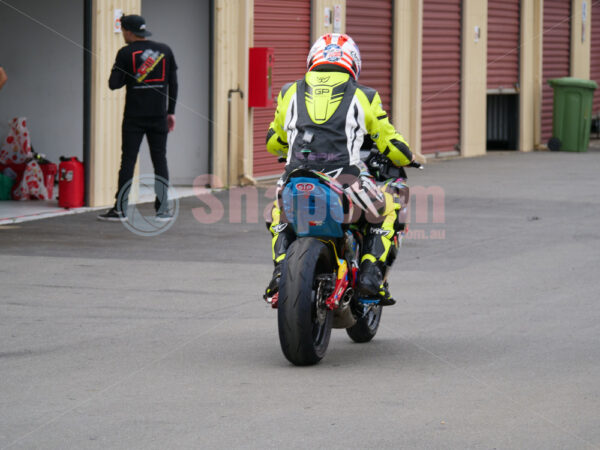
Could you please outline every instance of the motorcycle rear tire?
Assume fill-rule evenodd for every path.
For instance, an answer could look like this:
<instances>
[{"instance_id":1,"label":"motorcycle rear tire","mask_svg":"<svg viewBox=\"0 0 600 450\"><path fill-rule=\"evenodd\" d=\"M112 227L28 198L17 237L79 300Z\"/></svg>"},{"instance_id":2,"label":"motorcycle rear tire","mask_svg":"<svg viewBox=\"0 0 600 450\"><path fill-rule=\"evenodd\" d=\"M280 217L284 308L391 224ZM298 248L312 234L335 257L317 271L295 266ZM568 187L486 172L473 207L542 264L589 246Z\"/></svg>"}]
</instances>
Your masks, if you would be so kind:
<instances>
[{"instance_id":1,"label":"motorcycle rear tire","mask_svg":"<svg viewBox=\"0 0 600 450\"><path fill-rule=\"evenodd\" d=\"M317 276L323 274L331 274L333 270L331 253L328 247L317 239L307 237L298 239L289 246L283 265L279 288L278 313L278 325L281 348L286 358L292 363L299 366L313 365L319 362L325 354L329 343L332 327L333 315L331 310L317 307L316 291L318 283Z\"/></svg>"}]
</instances>

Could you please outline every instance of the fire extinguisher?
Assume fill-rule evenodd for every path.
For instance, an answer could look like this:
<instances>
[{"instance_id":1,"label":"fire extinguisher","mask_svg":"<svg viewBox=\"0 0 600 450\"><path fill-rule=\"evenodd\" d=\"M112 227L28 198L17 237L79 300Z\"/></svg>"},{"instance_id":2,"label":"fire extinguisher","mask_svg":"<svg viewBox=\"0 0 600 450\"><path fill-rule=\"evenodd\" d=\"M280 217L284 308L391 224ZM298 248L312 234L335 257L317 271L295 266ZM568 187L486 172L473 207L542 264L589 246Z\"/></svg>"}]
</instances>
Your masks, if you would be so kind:
<instances>
[{"instance_id":1,"label":"fire extinguisher","mask_svg":"<svg viewBox=\"0 0 600 450\"><path fill-rule=\"evenodd\" d=\"M65 157L61 156L59 167L59 195L58 202L60 207L67 208L74 208L84 206L84 167L82 162L75 157Z\"/></svg>"}]
</instances>

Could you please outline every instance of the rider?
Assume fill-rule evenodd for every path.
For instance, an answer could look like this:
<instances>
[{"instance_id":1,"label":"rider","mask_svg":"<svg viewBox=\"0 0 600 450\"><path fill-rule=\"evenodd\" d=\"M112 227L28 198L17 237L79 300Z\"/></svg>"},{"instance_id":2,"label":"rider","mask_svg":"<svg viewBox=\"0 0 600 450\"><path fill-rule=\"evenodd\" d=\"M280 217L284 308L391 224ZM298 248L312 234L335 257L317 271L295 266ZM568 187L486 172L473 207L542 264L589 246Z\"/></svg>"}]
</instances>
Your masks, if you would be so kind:
<instances>
[{"instance_id":1,"label":"rider","mask_svg":"<svg viewBox=\"0 0 600 450\"><path fill-rule=\"evenodd\" d=\"M391 194L377 187L360 159L360 150L366 140L372 139L377 148L397 166L407 166L415 159L404 139L390 123L377 91L357 83L361 68L360 52L354 41L347 34L325 34L314 43L307 58L307 72L303 79L284 85L278 95L276 112L267 134L267 150L274 155L286 159L286 174L302 164L321 171L354 176L356 181L345 187L352 200L362 209L371 213L364 241L358 283L360 296L380 299L380 303L390 305L395 303L383 282L384 265L397 229L397 210L399 206L393 199ZM276 199L272 212L272 222L267 224L272 234L272 255L275 266L272 279L265 292L265 299L272 297L278 290L281 268L288 247L295 238L293 230L280 220L280 209ZM279 182L279 188L283 183L284 175Z\"/></svg>"}]
</instances>

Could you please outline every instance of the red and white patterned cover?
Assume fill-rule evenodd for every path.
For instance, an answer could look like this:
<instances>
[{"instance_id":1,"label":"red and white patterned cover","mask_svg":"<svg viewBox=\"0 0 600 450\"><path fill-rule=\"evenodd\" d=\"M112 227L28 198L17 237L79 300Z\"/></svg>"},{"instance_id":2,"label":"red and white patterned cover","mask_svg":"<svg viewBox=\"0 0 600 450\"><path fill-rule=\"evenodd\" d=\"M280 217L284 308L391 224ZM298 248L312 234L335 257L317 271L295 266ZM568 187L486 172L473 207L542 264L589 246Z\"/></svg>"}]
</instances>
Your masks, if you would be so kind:
<instances>
[{"instance_id":1,"label":"red and white patterned cover","mask_svg":"<svg viewBox=\"0 0 600 450\"><path fill-rule=\"evenodd\" d=\"M15 118L9 121L9 132L7 136L2 142L0 153L0 163L5 164L18 164L23 163L32 157L31 150L30 136L28 131L26 118L23 117L19 118Z\"/></svg>"},{"instance_id":2,"label":"red and white patterned cover","mask_svg":"<svg viewBox=\"0 0 600 450\"><path fill-rule=\"evenodd\" d=\"M28 200L30 199L49 200L49 194L44 181L44 175L40 166L36 161L30 161L27 165L23 174L21 181L17 187L13 189L13 193L12 195L14 200Z\"/></svg>"}]
</instances>

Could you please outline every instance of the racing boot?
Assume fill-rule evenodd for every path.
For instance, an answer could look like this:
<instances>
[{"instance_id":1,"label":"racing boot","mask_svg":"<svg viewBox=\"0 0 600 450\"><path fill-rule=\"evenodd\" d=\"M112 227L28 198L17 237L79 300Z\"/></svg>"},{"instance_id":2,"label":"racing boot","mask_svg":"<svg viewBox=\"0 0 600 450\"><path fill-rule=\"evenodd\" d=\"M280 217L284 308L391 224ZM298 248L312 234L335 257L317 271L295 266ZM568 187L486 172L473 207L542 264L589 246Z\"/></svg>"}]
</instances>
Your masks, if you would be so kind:
<instances>
[{"instance_id":1,"label":"racing boot","mask_svg":"<svg viewBox=\"0 0 600 450\"><path fill-rule=\"evenodd\" d=\"M358 289L359 297L364 298L375 299L379 300L379 305L384 306L390 306L395 304L396 302L392 297L389 291L387 282L384 282L382 272L378 265L369 260L365 260L361 264L359 272Z\"/></svg>"},{"instance_id":2,"label":"racing boot","mask_svg":"<svg viewBox=\"0 0 600 450\"><path fill-rule=\"evenodd\" d=\"M282 267L281 269L282 264L278 262L275 266L273 273L272 278L267 287L263 296L264 300L270 303L269 299L272 299L279 290L279 282L281 277Z\"/></svg>"}]
</instances>

